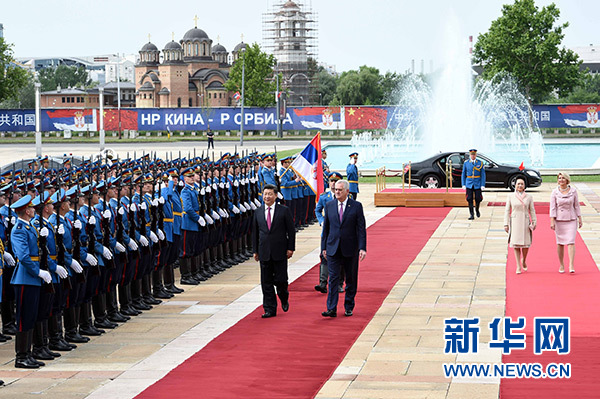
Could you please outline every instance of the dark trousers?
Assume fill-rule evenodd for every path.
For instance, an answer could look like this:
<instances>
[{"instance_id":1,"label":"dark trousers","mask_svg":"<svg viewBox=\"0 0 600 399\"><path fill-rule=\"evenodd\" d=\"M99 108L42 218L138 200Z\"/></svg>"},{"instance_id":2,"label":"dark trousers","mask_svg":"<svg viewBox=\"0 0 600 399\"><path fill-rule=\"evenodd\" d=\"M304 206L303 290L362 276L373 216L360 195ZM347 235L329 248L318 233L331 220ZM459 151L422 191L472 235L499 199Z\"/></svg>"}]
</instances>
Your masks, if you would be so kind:
<instances>
[{"instance_id":1,"label":"dark trousers","mask_svg":"<svg viewBox=\"0 0 600 399\"><path fill-rule=\"evenodd\" d=\"M286 260L276 261L272 260L260 262L261 274L261 286L263 294L263 307L265 312L276 313L277 309L277 302L275 288L282 303L287 302L289 297L288 286L288 282L287 259Z\"/></svg>"},{"instance_id":2,"label":"dark trousers","mask_svg":"<svg viewBox=\"0 0 600 399\"><path fill-rule=\"evenodd\" d=\"M357 290L358 266L358 253L351 257L342 256L339 249L334 255L327 255L327 259L329 274L329 282L327 302L327 310L336 310L339 297L338 289L340 284L340 275L342 269L345 273L346 285L344 306L345 310L353 310L355 305L355 297Z\"/></svg>"},{"instance_id":3,"label":"dark trousers","mask_svg":"<svg viewBox=\"0 0 600 399\"><path fill-rule=\"evenodd\" d=\"M480 189L470 188L466 188L466 198L471 216L473 216L474 207L473 205L473 201L474 199L476 209L479 210L479 206L483 199L482 192L483 191L479 188Z\"/></svg>"},{"instance_id":4,"label":"dark trousers","mask_svg":"<svg viewBox=\"0 0 600 399\"><path fill-rule=\"evenodd\" d=\"M320 285L324 287L327 286L328 278L329 273L328 268L327 258L323 256L322 251L320 254L320 258L321 262L320 264L319 285Z\"/></svg>"},{"instance_id":5,"label":"dark trousers","mask_svg":"<svg viewBox=\"0 0 600 399\"><path fill-rule=\"evenodd\" d=\"M19 332L25 332L33 329L38 316L41 287L32 285L13 285L14 289L16 302L16 327Z\"/></svg>"},{"instance_id":6,"label":"dark trousers","mask_svg":"<svg viewBox=\"0 0 600 399\"><path fill-rule=\"evenodd\" d=\"M207 149L210 149L212 147L214 150L214 139L212 137L208 137L208 145Z\"/></svg>"},{"instance_id":7,"label":"dark trousers","mask_svg":"<svg viewBox=\"0 0 600 399\"><path fill-rule=\"evenodd\" d=\"M352 199L357 200L358 192L350 192L350 195Z\"/></svg>"}]
</instances>

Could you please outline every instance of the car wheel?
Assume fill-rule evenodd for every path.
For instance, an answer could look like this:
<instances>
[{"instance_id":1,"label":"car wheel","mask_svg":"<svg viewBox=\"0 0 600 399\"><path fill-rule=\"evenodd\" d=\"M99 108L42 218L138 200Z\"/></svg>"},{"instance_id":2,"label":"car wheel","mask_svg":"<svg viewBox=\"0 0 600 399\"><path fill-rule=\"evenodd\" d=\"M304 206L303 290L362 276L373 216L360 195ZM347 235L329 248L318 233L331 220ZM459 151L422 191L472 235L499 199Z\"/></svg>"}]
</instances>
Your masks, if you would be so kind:
<instances>
[{"instance_id":1,"label":"car wheel","mask_svg":"<svg viewBox=\"0 0 600 399\"><path fill-rule=\"evenodd\" d=\"M425 188L429 188L433 189L441 187L440 186L440 181L439 177L435 174L428 174L422 179L421 183L421 187Z\"/></svg>"},{"instance_id":2,"label":"car wheel","mask_svg":"<svg viewBox=\"0 0 600 399\"><path fill-rule=\"evenodd\" d=\"M528 185L526 177L522 175L516 174L517 175L513 175L509 180L508 187L511 191L515 191L516 181L520 178L524 180L525 182L525 187L526 189Z\"/></svg>"}]
</instances>

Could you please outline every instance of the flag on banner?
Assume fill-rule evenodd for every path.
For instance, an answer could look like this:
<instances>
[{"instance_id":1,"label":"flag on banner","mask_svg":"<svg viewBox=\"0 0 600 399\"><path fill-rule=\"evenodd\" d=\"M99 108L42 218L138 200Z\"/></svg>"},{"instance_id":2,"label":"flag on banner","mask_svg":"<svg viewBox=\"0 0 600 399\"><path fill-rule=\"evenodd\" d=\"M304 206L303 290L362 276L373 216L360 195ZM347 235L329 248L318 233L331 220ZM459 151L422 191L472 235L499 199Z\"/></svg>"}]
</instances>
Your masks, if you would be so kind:
<instances>
[{"instance_id":1,"label":"flag on banner","mask_svg":"<svg viewBox=\"0 0 600 399\"><path fill-rule=\"evenodd\" d=\"M290 166L298 175L301 178L307 183L318 199L320 194L324 192L323 170L322 165L320 131L305 148L295 159Z\"/></svg>"},{"instance_id":2,"label":"flag on banner","mask_svg":"<svg viewBox=\"0 0 600 399\"><path fill-rule=\"evenodd\" d=\"M241 97L240 92L238 91L236 91L233 96L234 100L238 101Z\"/></svg>"}]
</instances>

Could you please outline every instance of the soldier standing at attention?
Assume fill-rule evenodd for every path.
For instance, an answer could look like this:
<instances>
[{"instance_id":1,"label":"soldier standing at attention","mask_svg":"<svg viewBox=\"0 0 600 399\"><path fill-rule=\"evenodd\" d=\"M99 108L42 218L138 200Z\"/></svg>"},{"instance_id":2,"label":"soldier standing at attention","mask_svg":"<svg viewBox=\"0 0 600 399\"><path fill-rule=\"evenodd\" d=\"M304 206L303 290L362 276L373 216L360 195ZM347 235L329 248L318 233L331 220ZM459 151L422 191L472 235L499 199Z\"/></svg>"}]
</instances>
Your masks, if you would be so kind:
<instances>
[{"instance_id":1,"label":"soldier standing at attention","mask_svg":"<svg viewBox=\"0 0 600 399\"><path fill-rule=\"evenodd\" d=\"M349 163L346 169L347 179L349 183L350 189L350 195L352 199L356 200L359 192L359 187L358 182L359 178L358 169L356 165L358 157L358 153L354 152L349 155L350 159Z\"/></svg>"},{"instance_id":2,"label":"soldier standing at attention","mask_svg":"<svg viewBox=\"0 0 600 399\"><path fill-rule=\"evenodd\" d=\"M466 189L466 198L469 208L470 215L469 220L474 220L474 208L478 219L480 216L479 206L482 200L482 191L485 187L485 169L483 163L480 159L477 159L477 149L470 149L470 159L464 162L462 173L462 187ZM475 203L475 207L473 204L473 199Z\"/></svg>"}]
</instances>

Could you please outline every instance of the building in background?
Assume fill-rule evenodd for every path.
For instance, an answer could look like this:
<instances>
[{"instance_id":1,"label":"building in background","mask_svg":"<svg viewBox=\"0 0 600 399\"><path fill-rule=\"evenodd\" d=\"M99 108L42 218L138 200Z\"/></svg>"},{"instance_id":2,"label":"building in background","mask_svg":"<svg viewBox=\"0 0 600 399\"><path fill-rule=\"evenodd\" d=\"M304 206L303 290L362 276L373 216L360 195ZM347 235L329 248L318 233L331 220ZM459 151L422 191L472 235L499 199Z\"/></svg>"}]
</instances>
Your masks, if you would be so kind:
<instances>
[{"instance_id":1,"label":"building in background","mask_svg":"<svg viewBox=\"0 0 600 399\"><path fill-rule=\"evenodd\" d=\"M571 48L579 57L582 61L582 64L580 65L580 69L583 70L589 69L589 73L596 74L600 73L600 45L596 45L590 44L589 46L577 47L573 47Z\"/></svg>"},{"instance_id":2,"label":"building in background","mask_svg":"<svg viewBox=\"0 0 600 399\"><path fill-rule=\"evenodd\" d=\"M139 59L135 66L136 106L140 108L160 107L174 108L231 106L233 93L226 90L224 85L229 75L230 66L229 61L229 55L225 47L219 43L214 45L206 32L196 26L192 29L188 30L180 41L176 42L173 38L160 50L150 41L143 46L139 52ZM233 51L233 63L239 56L239 51L246 45L240 42Z\"/></svg>"},{"instance_id":3,"label":"building in background","mask_svg":"<svg viewBox=\"0 0 600 399\"><path fill-rule=\"evenodd\" d=\"M87 89L75 88L69 88L63 89L59 87L57 90L42 92L40 96L40 103L42 108L99 108L99 87L103 87L104 107L118 107L118 94L120 91L121 99L121 108L135 107L135 84L131 82L120 82L118 88L116 82L111 82L97 87Z\"/></svg>"},{"instance_id":4,"label":"building in background","mask_svg":"<svg viewBox=\"0 0 600 399\"><path fill-rule=\"evenodd\" d=\"M316 81L318 48L317 43L317 14L313 12L311 6L303 0L280 0L275 2L270 10L263 14L263 45L265 50L273 54L277 61L275 72L283 75L283 82L279 82L282 90L288 92L288 105L295 106L305 106L319 103L319 96L317 90L318 85Z\"/></svg>"},{"instance_id":5,"label":"building in background","mask_svg":"<svg viewBox=\"0 0 600 399\"><path fill-rule=\"evenodd\" d=\"M3 32L4 28L2 23L0 23L0 38L1 38L5 37L3 36Z\"/></svg>"}]
</instances>

